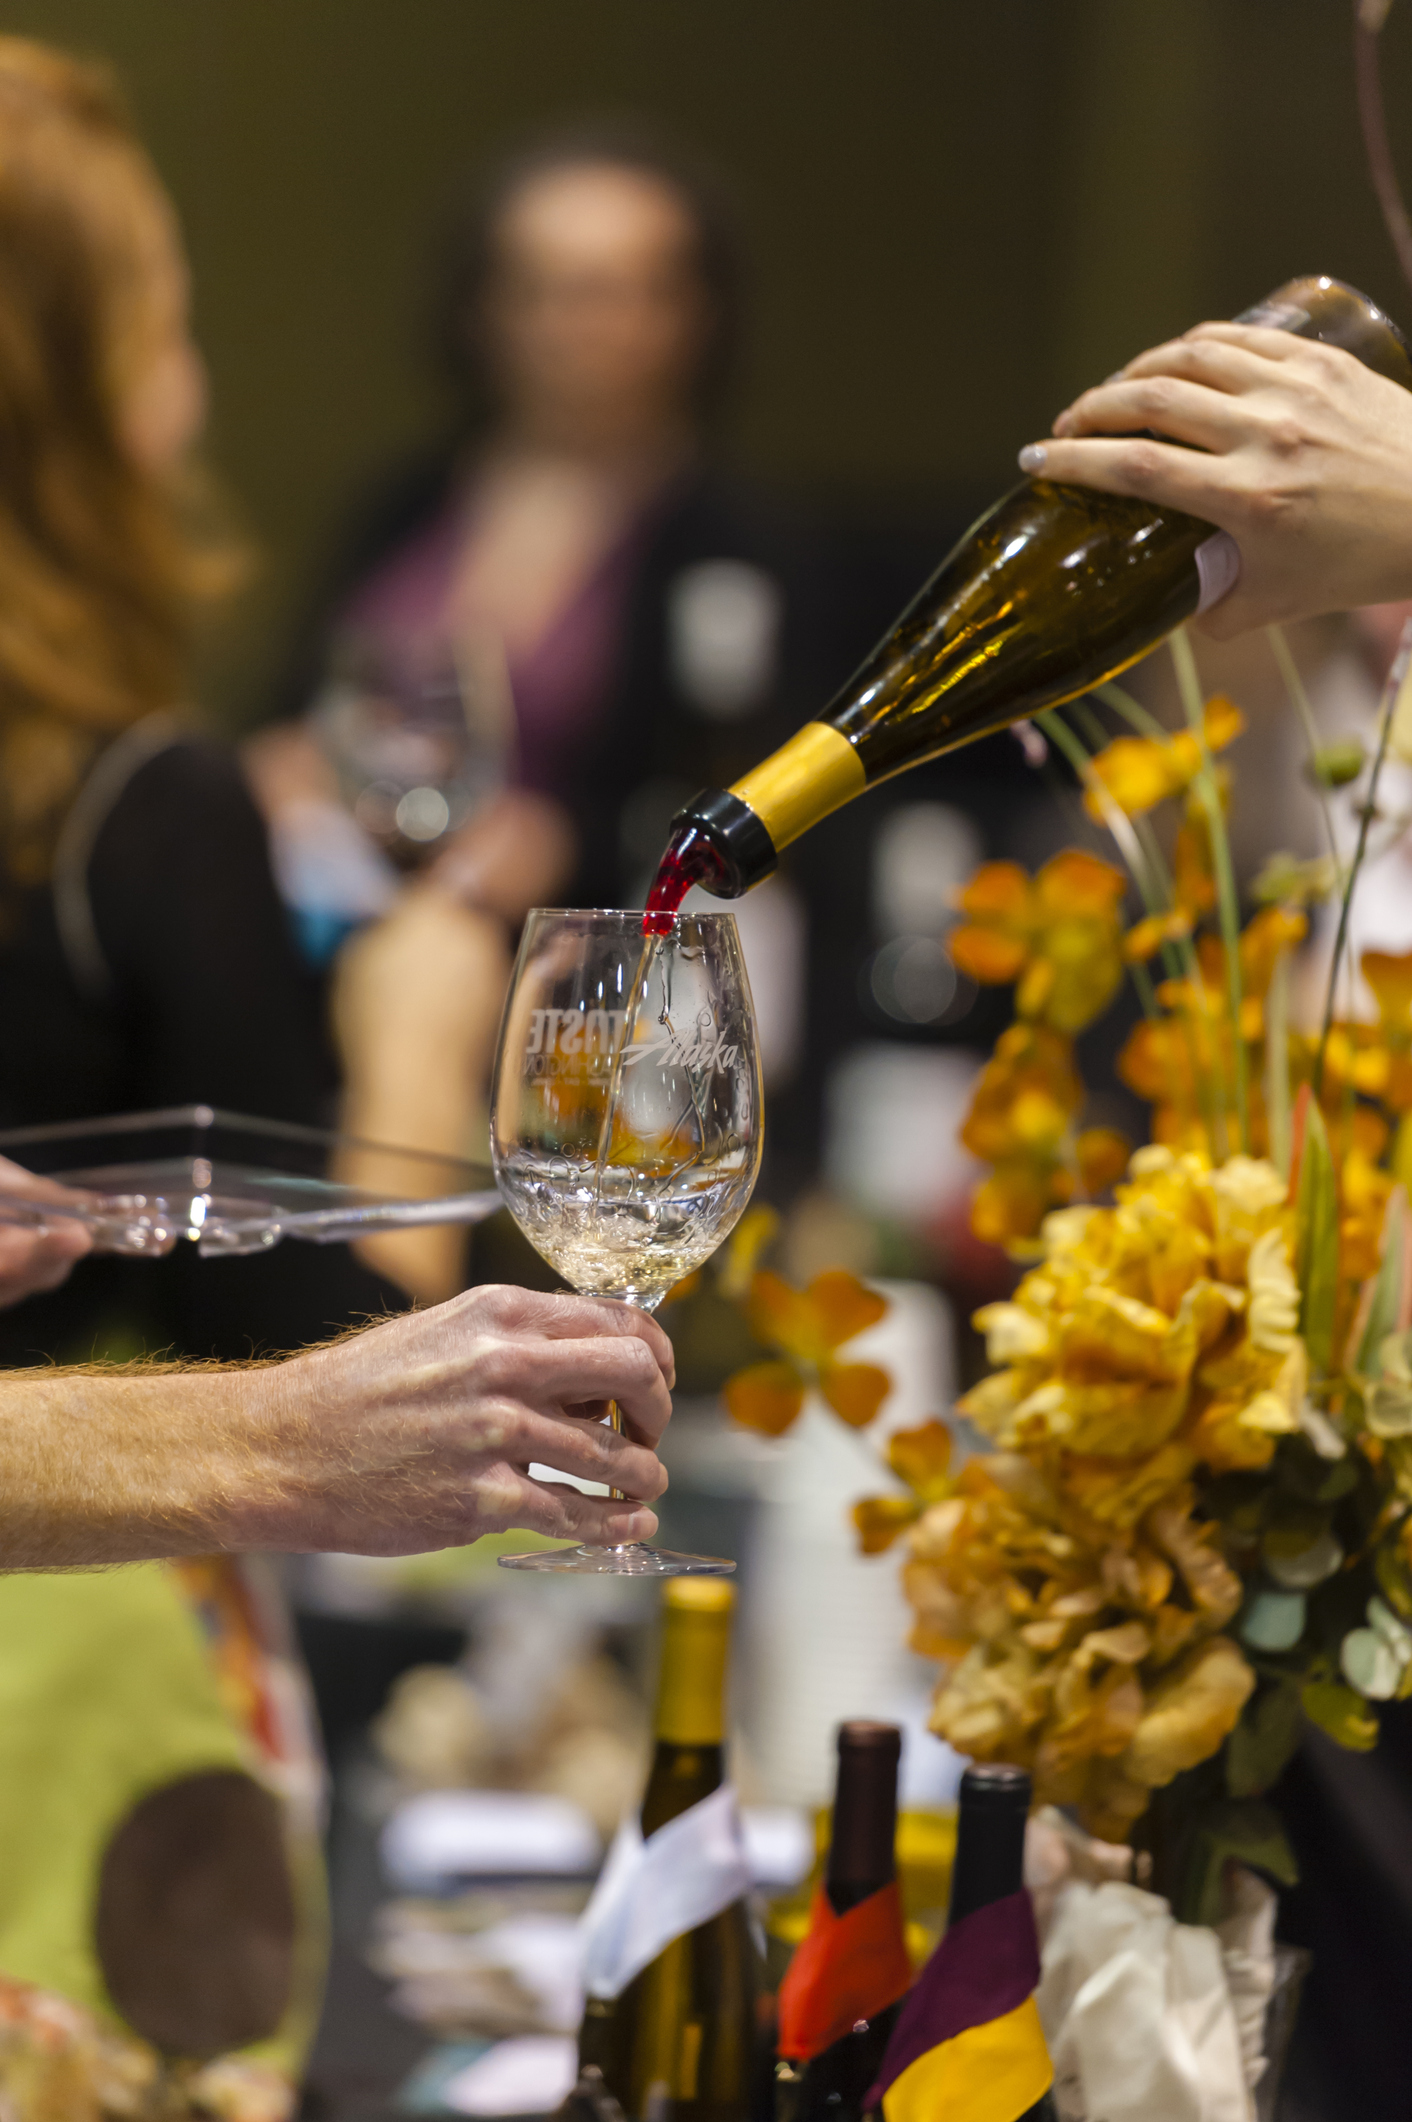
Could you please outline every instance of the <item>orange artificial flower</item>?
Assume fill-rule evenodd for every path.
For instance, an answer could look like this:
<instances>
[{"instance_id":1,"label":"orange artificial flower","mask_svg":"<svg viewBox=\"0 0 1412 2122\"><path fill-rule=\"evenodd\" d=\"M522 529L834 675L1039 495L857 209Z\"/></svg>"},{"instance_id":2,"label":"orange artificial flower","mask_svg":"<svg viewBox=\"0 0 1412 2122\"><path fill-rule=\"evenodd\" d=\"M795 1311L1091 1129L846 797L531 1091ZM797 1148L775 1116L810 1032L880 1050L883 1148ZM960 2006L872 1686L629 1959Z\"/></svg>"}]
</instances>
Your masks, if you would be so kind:
<instances>
[{"instance_id":1,"label":"orange artificial flower","mask_svg":"<svg viewBox=\"0 0 1412 2122\"><path fill-rule=\"evenodd\" d=\"M865 1498L854 1506L852 1516L863 1554L882 1553L932 1505L952 1495L956 1482L950 1471L953 1443L952 1433L946 1423L934 1418L916 1428L896 1431L888 1441L887 1456L889 1467L909 1487L910 1495Z\"/></svg>"},{"instance_id":2,"label":"orange artificial flower","mask_svg":"<svg viewBox=\"0 0 1412 2122\"><path fill-rule=\"evenodd\" d=\"M1192 925L1215 908L1217 894L1209 831L1204 816L1199 813L1184 822L1177 834L1173 862L1173 893L1176 904Z\"/></svg>"},{"instance_id":3,"label":"orange artificial flower","mask_svg":"<svg viewBox=\"0 0 1412 2122\"><path fill-rule=\"evenodd\" d=\"M1150 915L1138 922L1126 935L1123 946L1124 960L1130 964L1148 962L1164 944L1188 941L1192 931L1192 923L1188 914L1180 909L1165 913Z\"/></svg>"},{"instance_id":4,"label":"orange artificial flower","mask_svg":"<svg viewBox=\"0 0 1412 2122\"><path fill-rule=\"evenodd\" d=\"M748 1320L757 1340L779 1352L777 1358L752 1365L733 1375L722 1390L727 1412L741 1425L769 1435L782 1435L797 1420L810 1387L815 1385L828 1404L851 1428L870 1425L891 1388L890 1374L878 1365L837 1362L837 1349L886 1315L888 1301L845 1270L829 1270L815 1277L804 1291L796 1289L768 1269L754 1275L748 1301Z\"/></svg>"},{"instance_id":5,"label":"orange artificial flower","mask_svg":"<svg viewBox=\"0 0 1412 2122\"><path fill-rule=\"evenodd\" d=\"M1047 1211L1071 1199L1075 1181L1067 1156L1069 1131L1083 1101L1083 1088L1074 1069L1071 1040L1043 1025L1020 1022L1006 1028L978 1079L959 1139L972 1153L994 1167L972 1198L971 1229L986 1242L1002 1245L1033 1240Z\"/></svg>"},{"instance_id":6,"label":"orange artificial flower","mask_svg":"<svg viewBox=\"0 0 1412 2122\"><path fill-rule=\"evenodd\" d=\"M981 984L1017 983L1017 1015L1071 1035L1081 1030L1107 1007L1122 978L1122 902L1127 885L1121 872L1083 850L1068 849L1055 856L1031 880L1017 864L1006 862L984 864L960 893L958 904L966 919L950 936L949 948L956 967Z\"/></svg>"},{"instance_id":7,"label":"orange artificial flower","mask_svg":"<svg viewBox=\"0 0 1412 2122\"><path fill-rule=\"evenodd\" d=\"M1133 1147L1127 1137L1118 1130L1106 1128L1084 1130L1077 1138L1075 1146L1081 1184L1086 1195L1095 1196L1111 1189L1127 1170Z\"/></svg>"}]
</instances>

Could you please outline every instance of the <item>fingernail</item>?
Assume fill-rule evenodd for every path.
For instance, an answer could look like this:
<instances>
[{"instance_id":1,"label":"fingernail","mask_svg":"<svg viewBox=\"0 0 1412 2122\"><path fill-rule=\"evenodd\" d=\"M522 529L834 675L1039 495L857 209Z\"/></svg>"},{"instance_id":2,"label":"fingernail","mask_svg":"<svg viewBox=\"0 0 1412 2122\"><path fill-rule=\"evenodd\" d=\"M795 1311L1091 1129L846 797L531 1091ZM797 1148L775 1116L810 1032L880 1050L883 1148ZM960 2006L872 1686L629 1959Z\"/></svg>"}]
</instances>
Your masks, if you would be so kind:
<instances>
[{"instance_id":1,"label":"fingernail","mask_svg":"<svg viewBox=\"0 0 1412 2122\"><path fill-rule=\"evenodd\" d=\"M1223 599L1234 587L1241 575L1242 557L1236 541L1227 533L1218 531L1204 541L1197 549L1195 555L1199 584L1199 599L1195 616L1202 616Z\"/></svg>"},{"instance_id":2,"label":"fingernail","mask_svg":"<svg viewBox=\"0 0 1412 2122\"><path fill-rule=\"evenodd\" d=\"M1025 446L1019 451L1018 459L1019 467L1025 474L1033 476L1042 472L1045 466L1047 454L1045 447L1040 444L1033 443Z\"/></svg>"}]
</instances>

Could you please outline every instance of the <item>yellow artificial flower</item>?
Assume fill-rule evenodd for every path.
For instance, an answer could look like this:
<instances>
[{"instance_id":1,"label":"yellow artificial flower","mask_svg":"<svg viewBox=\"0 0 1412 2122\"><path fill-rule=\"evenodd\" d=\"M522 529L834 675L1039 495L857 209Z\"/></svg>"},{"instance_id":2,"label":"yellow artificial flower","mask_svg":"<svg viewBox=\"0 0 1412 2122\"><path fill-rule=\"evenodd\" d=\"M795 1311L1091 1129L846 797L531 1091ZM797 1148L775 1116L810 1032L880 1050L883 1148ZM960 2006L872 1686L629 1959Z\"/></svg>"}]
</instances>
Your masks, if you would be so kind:
<instances>
[{"instance_id":1,"label":"yellow artificial flower","mask_svg":"<svg viewBox=\"0 0 1412 2122\"><path fill-rule=\"evenodd\" d=\"M1204 1159L1155 1146L1135 1153L1115 1206L1052 1214L1041 1228L1042 1262L1022 1280L1012 1302L985 1307L975 1316L997 1369L959 1404L1003 1450L1059 1450L1072 1456L1071 1480L1087 1511L1114 1524L1132 1524L1160 1489L1180 1480L1199 1460L1215 1468L1268 1463L1280 1428L1296 1428L1303 1393L1285 1182L1267 1162L1238 1156L1214 1172Z\"/></svg>"},{"instance_id":2,"label":"yellow artificial flower","mask_svg":"<svg viewBox=\"0 0 1412 2122\"><path fill-rule=\"evenodd\" d=\"M950 1497L926 1510L911 1531L904 1585L916 1617L911 1646L946 1667L933 1704L932 1728L971 1757L1016 1761L1031 1768L1041 1801L1075 1805L1094 1831L1125 1830L1146 1804L1150 1790L1219 1745L1254 1682L1238 1649L1218 1633L1239 1607L1242 1586L1214 1546L1214 1528L1195 1522L1191 1487L1172 1487L1129 1529L1119 1533L1075 1511L1063 1480L1050 1482L1029 1460L1003 1453L965 1465Z\"/></svg>"},{"instance_id":3,"label":"yellow artificial flower","mask_svg":"<svg viewBox=\"0 0 1412 2122\"><path fill-rule=\"evenodd\" d=\"M1277 905L1262 909L1251 920L1241 935L1239 956L1243 988L1247 997L1262 999L1266 996L1276 966L1280 959L1302 943L1308 932L1307 916L1300 910Z\"/></svg>"},{"instance_id":4,"label":"yellow artificial flower","mask_svg":"<svg viewBox=\"0 0 1412 2122\"><path fill-rule=\"evenodd\" d=\"M1345 1035L1363 1033L1359 1048L1346 1069L1357 1089L1376 1098L1387 1109L1399 1115L1412 1111L1412 952L1400 955L1370 950L1361 954L1360 969L1377 1002L1379 1016L1376 1034L1369 1040L1364 1027L1339 1027Z\"/></svg>"},{"instance_id":5,"label":"yellow artificial flower","mask_svg":"<svg viewBox=\"0 0 1412 2122\"><path fill-rule=\"evenodd\" d=\"M1186 791L1203 765L1203 748L1192 731L1184 729L1162 738L1121 736L1109 743L1091 762L1092 772L1110 801L1129 816L1141 816L1163 801ZM1225 749L1245 728L1244 718L1232 702L1219 694L1207 702L1204 715L1205 751L1211 754ZM1083 798L1093 818L1104 823L1102 799L1092 789Z\"/></svg>"},{"instance_id":6,"label":"yellow artificial flower","mask_svg":"<svg viewBox=\"0 0 1412 2122\"><path fill-rule=\"evenodd\" d=\"M1072 1036L1105 1010L1121 982L1123 968L1121 907L1127 885L1121 871L1082 850L1067 849L1045 864L1032 881L1015 863L986 863L962 890L957 901L966 920L952 932L948 946L957 968L981 984L1016 984L1016 1014Z\"/></svg>"}]
</instances>

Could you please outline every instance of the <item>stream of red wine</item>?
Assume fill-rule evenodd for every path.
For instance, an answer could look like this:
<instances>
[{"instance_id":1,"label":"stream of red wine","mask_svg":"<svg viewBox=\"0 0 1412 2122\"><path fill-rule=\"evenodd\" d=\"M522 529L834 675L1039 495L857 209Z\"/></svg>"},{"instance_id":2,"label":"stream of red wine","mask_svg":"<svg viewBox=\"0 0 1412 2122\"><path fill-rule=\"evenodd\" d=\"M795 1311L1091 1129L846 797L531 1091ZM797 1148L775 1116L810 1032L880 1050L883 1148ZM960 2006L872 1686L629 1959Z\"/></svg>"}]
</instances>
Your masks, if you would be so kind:
<instances>
[{"instance_id":1,"label":"stream of red wine","mask_svg":"<svg viewBox=\"0 0 1412 2122\"><path fill-rule=\"evenodd\" d=\"M713 890L726 882L725 864L713 844L693 825L683 825L674 833L660 862L648 898L643 923L644 933L652 937L670 934L683 901L693 886L700 883Z\"/></svg>"}]
</instances>

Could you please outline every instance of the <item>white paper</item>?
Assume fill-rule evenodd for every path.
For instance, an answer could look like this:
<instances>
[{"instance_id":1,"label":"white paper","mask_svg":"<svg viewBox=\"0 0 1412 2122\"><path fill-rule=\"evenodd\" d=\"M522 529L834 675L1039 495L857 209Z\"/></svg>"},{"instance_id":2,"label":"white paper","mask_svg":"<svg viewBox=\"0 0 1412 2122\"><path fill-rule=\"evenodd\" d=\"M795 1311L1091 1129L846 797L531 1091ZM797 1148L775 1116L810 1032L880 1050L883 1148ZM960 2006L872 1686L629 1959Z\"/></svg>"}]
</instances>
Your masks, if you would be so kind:
<instances>
[{"instance_id":1,"label":"white paper","mask_svg":"<svg viewBox=\"0 0 1412 2122\"><path fill-rule=\"evenodd\" d=\"M629 1815L620 1829L582 1921L584 1983L589 1996L614 1998L667 1944L712 1918L751 1890L751 1872L734 1789L727 1783L644 1839L636 1815Z\"/></svg>"},{"instance_id":2,"label":"white paper","mask_svg":"<svg viewBox=\"0 0 1412 2122\"><path fill-rule=\"evenodd\" d=\"M473 1935L474 1959L487 1968L501 1968L512 1974L537 2001L542 2026L560 2033L576 2033L582 2017L581 1942L579 1921L572 1916L532 1912L510 1918Z\"/></svg>"},{"instance_id":3,"label":"white paper","mask_svg":"<svg viewBox=\"0 0 1412 2122\"><path fill-rule=\"evenodd\" d=\"M552 2036L526 2036L502 2041L452 2077L440 2093L441 2102L453 2113L485 2117L552 2114L577 2082L577 2039Z\"/></svg>"},{"instance_id":4,"label":"white paper","mask_svg":"<svg viewBox=\"0 0 1412 2122\"><path fill-rule=\"evenodd\" d=\"M1126 1884L1075 1882L1061 1891L1043 1951L1038 2003L1055 2068L1055 2100L1062 2122L1254 2122L1245 2061L1217 1933L1175 1922L1165 1900Z\"/></svg>"},{"instance_id":5,"label":"white paper","mask_svg":"<svg viewBox=\"0 0 1412 2122\"><path fill-rule=\"evenodd\" d=\"M398 1807L383 1830L380 1847L383 1864L393 1884L407 1891L434 1889L443 1882L463 1877L532 1875L573 1876L593 1871L602 1845L583 1809L562 1798L548 1795L477 1790L427 1792Z\"/></svg>"},{"instance_id":6,"label":"white paper","mask_svg":"<svg viewBox=\"0 0 1412 2122\"><path fill-rule=\"evenodd\" d=\"M1274 1931L1278 1900L1274 1890L1245 1866L1231 1867L1232 1912L1217 1928L1228 1987L1236 2019L1247 2086L1255 2087L1265 2069L1264 2041L1266 2016L1276 1974Z\"/></svg>"},{"instance_id":7,"label":"white paper","mask_svg":"<svg viewBox=\"0 0 1412 2122\"><path fill-rule=\"evenodd\" d=\"M776 1892L798 1885L811 1871L816 1854L812 1820L795 1807L743 1807L740 1818L754 1886Z\"/></svg>"}]
</instances>

